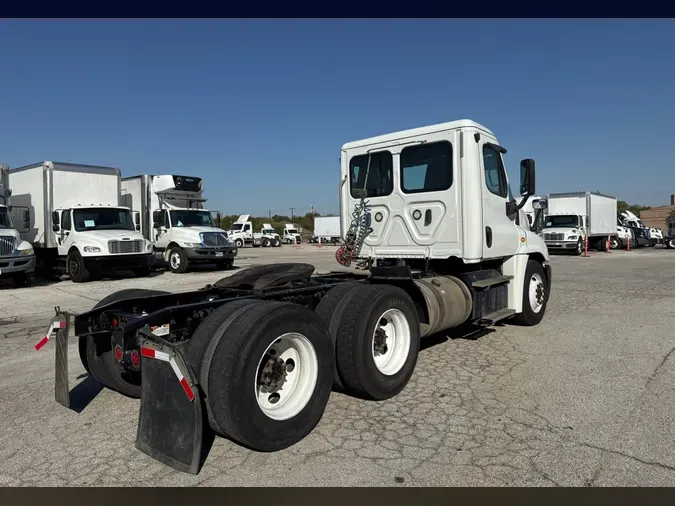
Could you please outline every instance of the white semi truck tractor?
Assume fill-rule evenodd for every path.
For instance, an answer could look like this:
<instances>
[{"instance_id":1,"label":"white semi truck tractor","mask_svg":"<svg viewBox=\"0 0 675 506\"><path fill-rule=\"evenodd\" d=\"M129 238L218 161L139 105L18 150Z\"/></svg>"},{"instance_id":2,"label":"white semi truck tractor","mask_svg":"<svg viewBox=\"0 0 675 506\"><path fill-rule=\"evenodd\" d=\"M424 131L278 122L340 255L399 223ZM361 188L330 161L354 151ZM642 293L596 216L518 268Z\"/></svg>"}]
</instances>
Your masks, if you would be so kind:
<instances>
[{"instance_id":1,"label":"white semi truck tractor","mask_svg":"<svg viewBox=\"0 0 675 506\"><path fill-rule=\"evenodd\" d=\"M23 286L27 284L35 270L36 260L32 245L27 241L23 240L17 227L26 230L30 227L29 209L25 207L16 207L11 205L11 196L12 192L9 182L9 168L7 164L0 164L0 278L11 278L17 286Z\"/></svg>"},{"instance_id":2,"label":"white semi truck tractor","mask_svg":"<svg viewBox=\"0 0 675 506\"><path fill-rule=\"evenodd\" d=\"M174 273L184 273L191 264L211 264L220 269L232 269L238 249L227 236L226 232L217 226L210 211L203 208L203 179L193 176L171 175L139 175L122 179L121 189L123 202L140 215L142 233L149 240L153 240L155 250L160 254L162 259Z\"/></svg>"},{"instance_id":3,"label":"white semi truck tractor","mask_svg":"<svg viewBox=\"0 0 675 506\"><path fill-rule=\"evenodd\" d=\"M360 266L366 271L343 269L316 276L312 264L286 263L249 267L196 291L175 293L128 290L111 294L90 311L74 316L74 334L79 337L82 361L93 377L107 387L141 399L136 447L161 462L186 472L199 473L209 434L216 433L257 451L278 451L305 438L321 420L334 385L350 395L382 402L401 393L415 372L422 339L461 325L476 329L507 320L531 327L544 319L551 288L551 268L544 240L521 223L520 210L512 193L503 158L506 150L488 128L466 119L378 136L345 144L340 153L341 244L335 258L343 267ZM521 160L518 197L535 194L535 161ZM57 392L67 392L67 376L62 370L67 354L57 361ZM65 330L57 336L57 347L68 343ZM56 398L69 402L64 394ZM60 312L55 319L65 321Z\"/></svg>"}]
</instances>

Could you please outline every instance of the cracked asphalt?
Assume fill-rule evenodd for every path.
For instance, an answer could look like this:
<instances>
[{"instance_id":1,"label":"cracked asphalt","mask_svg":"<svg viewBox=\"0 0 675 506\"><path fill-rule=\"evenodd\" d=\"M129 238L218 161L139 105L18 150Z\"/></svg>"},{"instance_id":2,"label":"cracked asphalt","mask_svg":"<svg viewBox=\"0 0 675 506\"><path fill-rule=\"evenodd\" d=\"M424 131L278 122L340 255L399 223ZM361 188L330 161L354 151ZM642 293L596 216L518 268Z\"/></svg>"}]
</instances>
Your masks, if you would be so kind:
<instances>
[{"instance_id":1,"label":"cracked asphalt","mask_svg":"<svg viewBox=\"0 0 675 506\"><path fill-rule=\"evenodd\" d=\"M101 388L86 376L73 339L69 347L71 387L78 393L78 413L54 402L54 343L35 353L33 346L45 330L56 304L70 311L84 311L113 291L131 287L190 290L220 278L224 274L205 271L177 276L166 272L146 279L118 279L79 285L64 281L21 289L0 286L0 436L0 485L9 486L129 486L654 486L675 486L675 340L671 314L675 299L675 252L657 248L627 252L591 253L591 258L553 256L554 285L547 314L541 325L529 329L503 324L479 336L445 335L426 338L413 379L399 396L386 402L367 402L333 392L323 419L311 435L292 448L272 454L256 453L217 437L201 472L196 476L180 473L151 459L134 447L139 402ZM295 260L312 263L321 271L335 269L334 248L305 245L271 250L242 249L236 265Z\"/></svg>"}]
</instances>

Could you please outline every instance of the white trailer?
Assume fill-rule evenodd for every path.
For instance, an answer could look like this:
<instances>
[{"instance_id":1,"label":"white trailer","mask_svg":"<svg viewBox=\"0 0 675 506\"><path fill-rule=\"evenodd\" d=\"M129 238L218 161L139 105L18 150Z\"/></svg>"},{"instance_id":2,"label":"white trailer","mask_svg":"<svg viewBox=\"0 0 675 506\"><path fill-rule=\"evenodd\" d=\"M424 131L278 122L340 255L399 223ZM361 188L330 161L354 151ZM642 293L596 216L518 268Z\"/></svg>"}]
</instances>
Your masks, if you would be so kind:
<instances>
[{"instance_id":1,"label":"white trailer","mask_svg":"<svg viewBox=\"0 0 675 506\"><path fill-rule=\"evenodd\" d=\"M151 271L153 252L152 242L143 238L129 208L120 204L121 171L117 168L45 161L26 166L10 169L10 181L13 191L12 202L29 209L30 223L27 231L21 234L22 238L32 244L37 256L38 263L43 262L47 268L58 267L68 274L73 282L85 282L102 272L130 270L137 276L147 276Z\"/></svg>"},{"instance_id":2,"label":"white trailer","mask_svg":"<svg viewBox=\"0 0 675 506\"><path fill-rule=\"evenodd\" d=\"M36 262L33 248L29 242L21 239L20 230L27 230L29 226L29 219L28 208L19 206L13 206L11 202L12 191L9 184L9 168L7 164L0 164L0 278L11 278L17 286L23 286L27 283L34 271Z\"/></svg>"},{"instance_id":3,"label":"white trailer","mask_svg":"<svg viewBox=\"0 0 675 506\"><path fill-rule=\"evenodd\" d=\"M543 236L549 250L571 251L578 255L583 253L587 239L589 248L594 248L601 252L606 250L608 241L617 236L617 201L615 197L609 196L597 192L552 193L547 196L547 214L544 220Z\"/></svg>"},{"instance_id":4,"label":"white trailer","mask_svg":"<svg viewBox=\"0 0 675 506\"><path fill-rule=\"evenodd\" d=\"M314 217L314 229L312 238L312 242L331 243L336 243L340 241L340 216L328 216L326 217Z\"/></svg>"},{"instance_id":5,"label":"white trailer","mask_svg":"<svg viewBox=\"0 0 675 506\"><path fill-rule=\"evenodd\" d=\"M237 252L237 247L229 240L225 231L215 225L211 212L203 208L203 179L193 176L171 175L139 175L121 179L121 197L124 203L140 214L141 229L146 239L154 241L155 249L173 273L184 273L191 264L208 263L222 269L232 268Z\"/></svg>"}]
</instances>

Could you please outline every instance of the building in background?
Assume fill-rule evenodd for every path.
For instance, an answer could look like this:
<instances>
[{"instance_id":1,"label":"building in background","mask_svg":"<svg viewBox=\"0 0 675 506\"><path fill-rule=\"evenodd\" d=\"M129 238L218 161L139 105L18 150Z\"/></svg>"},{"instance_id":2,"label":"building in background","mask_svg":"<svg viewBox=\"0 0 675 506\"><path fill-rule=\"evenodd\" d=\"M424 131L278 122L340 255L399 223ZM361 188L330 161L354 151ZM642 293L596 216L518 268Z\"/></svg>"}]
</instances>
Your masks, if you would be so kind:
<instances>
[{"instance_id":1,"label":"building in background","mask_svg":"<svg viewBox=\"0 0 675 506\"><path fill-rule=\"evenodd\" d=\"M667 219L670 214L675 208L675 194L670 197L670 205L654 207L646 210L640 211L639 216L640 218L647 227L662 229L665 233L668 230Z\"/></svg>"}]
</instances>

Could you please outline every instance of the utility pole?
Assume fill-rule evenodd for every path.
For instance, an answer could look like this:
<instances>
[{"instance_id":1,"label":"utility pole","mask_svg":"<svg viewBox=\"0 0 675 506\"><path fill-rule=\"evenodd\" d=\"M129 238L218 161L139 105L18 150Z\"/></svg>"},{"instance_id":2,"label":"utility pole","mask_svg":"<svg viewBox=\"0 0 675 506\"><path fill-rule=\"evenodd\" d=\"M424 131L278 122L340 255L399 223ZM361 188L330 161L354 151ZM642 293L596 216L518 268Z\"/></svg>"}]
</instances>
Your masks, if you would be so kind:
<instances>
[{"instance_id":1,"label":"utility pole","mask_svg":"<svg viewBox=\"0 0 675 506\"><path fill-rule=\"evenodd\" d=\"M268 210L268 215L271 222L272 217L271 213L271 209L266 209Z\"/></svg>"},{"instance_id":2,"label":"utility pole","mask_svg":"<svg viewBox=\"0 0 675 506\"><path fill-rule=\"evenodd\" d=\"M291 223L294 219L294 212L295 208L292 207L290 208L291 212Z\"/></svg>"}]
</instances>

